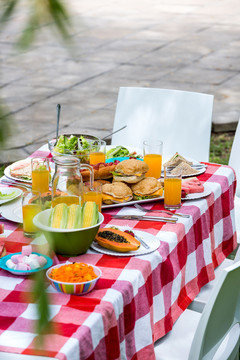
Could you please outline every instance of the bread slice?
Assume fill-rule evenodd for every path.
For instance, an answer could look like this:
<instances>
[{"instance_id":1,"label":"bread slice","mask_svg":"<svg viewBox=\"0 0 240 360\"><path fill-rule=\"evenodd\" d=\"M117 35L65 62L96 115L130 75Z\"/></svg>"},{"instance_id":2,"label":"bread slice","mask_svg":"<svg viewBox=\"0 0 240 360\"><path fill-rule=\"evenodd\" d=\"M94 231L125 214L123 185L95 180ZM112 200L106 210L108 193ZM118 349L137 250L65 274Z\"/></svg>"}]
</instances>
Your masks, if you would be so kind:
<instances>
[{"instance_id":1,"label":"bread slice","mask_svg":"<svg viewBox=\"0 0 240 360\"><path fill-rule=\"evenodd\" d=\"M190 165L194 164L190 161L189 161L182 156L177 152L167 161L167 162L163 164L164 167L169 166L170 166L174 167L178 165L182 162L186 163Z\"/></svg>"}]
</instances>

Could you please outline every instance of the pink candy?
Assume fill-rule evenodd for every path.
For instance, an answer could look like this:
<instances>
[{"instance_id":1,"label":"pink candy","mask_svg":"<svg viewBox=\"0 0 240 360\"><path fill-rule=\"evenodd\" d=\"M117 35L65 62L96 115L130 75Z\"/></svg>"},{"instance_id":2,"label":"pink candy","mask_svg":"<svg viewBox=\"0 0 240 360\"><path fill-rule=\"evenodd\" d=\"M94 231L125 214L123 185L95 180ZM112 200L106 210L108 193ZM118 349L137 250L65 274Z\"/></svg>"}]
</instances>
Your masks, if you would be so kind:
<instances>
[{"instance_id":1,"label":"pink candy","mask_svg":"<svg viewBox=\"0 0 240 360\"><path fill-rule=\"evenodd\" d=\"M47 262L46 258L44 256L35 254L32 253L32 245L22 246L22 253L13 255L12 256L6 263L7 267L11 268L12 269L25 271L28 270L34 270L44 266Z\"/></svg>"},{"instance_id":2,"label":"pink candy","mask_svg":"<svg viewBox=\"0 0 240 360\"><path fill-rule=\"evenodd\" d=\"M30 266L26 264L22 263L18 263L16 266L16 270L29 270L30 268Z\"/></svg>"},{"instance_id":3,"label":"pink candy","mask_svg":"<svg viewBox=\"0 0 240 360\"><path fill-rule=\"evenodd\" d=\"M23 246L22 249L22 255L25 256L29 256L32 252L32 246L30 245L26 245L28 246Z\"/></svg>"},{"instance_id":4,"label":"pink candy","mask_svg":"<svg viewBox=\"0 0 240 360\"><path fill-rule=\"evenodd\" d=\"M41 256L40 257L39 255L38 260L40 267L44 267L42 266L46 265L47 261L45 257Z\"/></svg>"}]
</instances>

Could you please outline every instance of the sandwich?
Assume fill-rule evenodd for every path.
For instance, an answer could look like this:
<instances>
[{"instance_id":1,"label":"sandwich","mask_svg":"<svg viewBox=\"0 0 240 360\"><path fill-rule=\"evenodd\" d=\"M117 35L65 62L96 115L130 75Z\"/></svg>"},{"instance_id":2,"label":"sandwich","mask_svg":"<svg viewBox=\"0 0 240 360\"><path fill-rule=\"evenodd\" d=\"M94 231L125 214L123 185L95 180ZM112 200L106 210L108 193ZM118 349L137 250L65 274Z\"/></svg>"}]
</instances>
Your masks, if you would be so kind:
<instances>
[{"instance_id":1,"label":"sandwich","mask_svg":"<svg viewBox=\"0 0 240 360\"><path fill-rule=\"evenodd\" d=\"M117 164L113 173L113 179L115 182L119 182L119 181L128 183L133 184L131 183L136 183L143 179L145 175L149 169L148 165L143 161L135 159L127 159Z\"/></svg>"},{"instance_id":2,"label":"sandwich","mask_svg":"<svg viewBox=\"0 0 240 360\"><path fill-rule=\"evenodd\" d=\"M26 160L22 160L18 161L10 166L10 175L15 178L21 180L30 180L32 179L31 172L31 159L24 159Z\"/></svg>"},{"instance_id":3,"label":"sandwich","mask_svg":"<svg viewBox=\"0 0 240 360\"><path fill-rule=\"evenodd\" d=\"M188 163L186 164L191 165L194 164L190 161L189 161L182 156L177 152L167 161L167 162L162 165L165 167L175 167L181 163L183 162L184 163Z\"/></svg>"},{"instance_id":4,"label":"sandwich","mask_svg":"<svg viewBox=\"0 0 240 360\"><path fill-rule=\"evenodd\" d=\"M190 166L188 163L182 162L181 161L172 171L171 169L171 174L174 175L178 175L179 173L183 175L188 175L197 174L200 172Z\"/></svg>"},{"instance_id":5,"label":"sandwich","mask_svg":"<svg viewBox=\"0 0 240 360\"><path fill-rule=\"evenodd\" d=\"M95 180L106 179L110 179L113 177L112 173L115 169L117 163L119 163L119 161L116 161L108 163L103 163L103 162L93 165L91 165L93 169L94 173L94 178ZM90 177L90 171L87 169L80 169L83 181L89 181Z\"/></svg>"},{"instance_id":6,"label":"sandwich","mask_svg":"<svg viewBox=\"0 0 240 360\"><path fill-rule=\"evenodd\" d=\"M136 200L141 200L155 198L159 197L163 195L163 188L161 182L156 179L157 178L151 177L146 177L139 182L131 186L131 187L133 194L133 199Z\"/></svg>"},{"instance_id":7,"label":"sandwich","mask_svg":"<svg viewBox=\"0 0 240 360\"><path fill-rule=\"evenodd\" d=\"M130 187L126 184L122 182L112 182L114 183L104 184L102 187L102 199L103 203L107 204L122 203L132 200L132 191Z\"/></svg>"}]
</instances>

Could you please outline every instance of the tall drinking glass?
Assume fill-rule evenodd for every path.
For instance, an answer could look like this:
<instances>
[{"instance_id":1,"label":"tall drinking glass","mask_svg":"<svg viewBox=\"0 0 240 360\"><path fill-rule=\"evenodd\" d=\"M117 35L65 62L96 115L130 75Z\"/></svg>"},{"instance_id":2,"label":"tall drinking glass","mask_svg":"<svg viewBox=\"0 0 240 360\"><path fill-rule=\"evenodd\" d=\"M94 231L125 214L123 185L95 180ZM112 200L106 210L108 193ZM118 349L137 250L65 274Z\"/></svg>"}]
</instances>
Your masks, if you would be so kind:
<instances>
[{"instance_id":1,"label":"tall drinking glass","mask_svg":"<svg viewBox=\"0 0 240 360\"><path fill-rule=\"evenodd\" d=\"M41 207L41 203L40 192L36 191L25 191L22 195L22 204L23 222L23 226L24 236L29 237L31 238L35 236L38 231L38 228L33 224L33 220L34 216L42 210Z\"/></svg>"},{"instance_id":2,"label":"tall drinking glass","mask_svg":"<svg viewBox=\"0 0 240 360\"><path fill-rule=\"evenodd\" d=\"M148 164L149 168L149 170L146 174L147 177L152 177L159 178L161 177L162 159L162 152L163 142L160 140L147 140L143 142L143 148L144 162Z\"/></svg>"},{"instance_id":3,"label":"tall drinking glass","mask_svg":"<svg viewBox=\"0 0 240 360\"><path fill-rule=\"evenodd\" d=\"M164 207L169 210L173 210L177 209L181 207L181 190L182 176L181 172L176 173L172 175L172 168L166 167L164 169Z\"/></svg>"},{"instance_id":4,"label":"tall drinking glass","mask_svg":"<svg viewBox=\"0 0 240 360\"><path fill-rule=\"evenodd\" d=\"M31 161L32 181L32 190L37 191L41 193L48 192L49 190L50 172L49 159L47 158L32 158Z\"/></svg>"},{"instance_id":5,"label":"tall drinking glass","mask_svg":"<svg viewBox=\"0 0 240 360\"><path fill-rule=\"evenodd\" d=\"M95 202L98 206L98 211L101 212L102 200L102 184L94 182L94 183L91 189L90 184L91 183L85 182L83 188L83 202L90 201L91 201Z\"/></svg>"},{"instance_id":6,"label":"tall drinking glass","mask_svg":"<svg viewBox=\"0 0 240 360\"><path fill-rule=\"evenodd\" d=\"M92 144L90 150L90 164L93 165L97 164L102 162L105 163L106 157L106 142L103 140L99 140L97 144Z\"/></svg>"}]
</instances>

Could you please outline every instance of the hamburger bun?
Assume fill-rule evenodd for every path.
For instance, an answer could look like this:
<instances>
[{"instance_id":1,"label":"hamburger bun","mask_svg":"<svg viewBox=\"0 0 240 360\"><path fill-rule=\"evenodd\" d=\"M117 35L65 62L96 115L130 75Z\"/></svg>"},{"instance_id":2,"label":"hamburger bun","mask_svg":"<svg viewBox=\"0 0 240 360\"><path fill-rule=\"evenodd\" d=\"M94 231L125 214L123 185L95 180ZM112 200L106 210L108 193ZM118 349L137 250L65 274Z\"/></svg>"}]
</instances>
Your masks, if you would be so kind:
<instances>
[{"instance_id":1,"label":"hamburger bun","mask_svg":"<svg viewBox=\"0 0 240 360\"><path fill-rule=\"evenodd\" d=\"M103 203L108 204L121 203L130 201L133 197L131 188L124 183L122 182L112 182L114 183L104 184L102 187L102 199Z\"/></svg>"},{"instance_id":2,"label":"hamburger bun","mask_svg":"<svg viewBox=\"0 0 240 360\"><path fill-rule=\"evenodd\" d=\"M149 169L148 165L143 161L135 159L127 159L117 164L113 173L113 180L117 182L119 181L129 183L136 183L143 179L144 178L146 173Z\"/></svg>"},{"instance_id":3,"label":"hamburger bun","mask_svg":"<svg viewBox=\"0 0 240 360\"><path fill-rule=\"evenodd\" d=\"M161 182L156 179L157 178L151 177L147 177L142 180L136 184L132 185L131 187L133 194L133 199L136 200L140 200L158 197L162 196L163 192L163 188Z\"/></svg>"}]
</instances>

